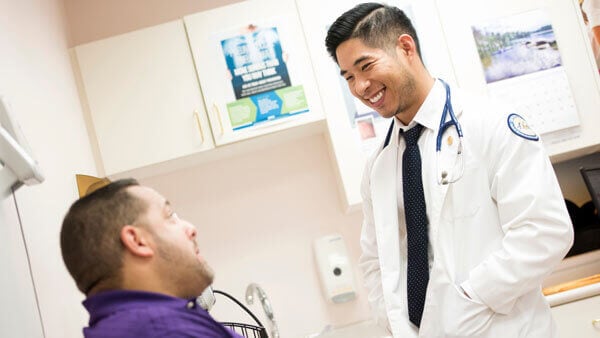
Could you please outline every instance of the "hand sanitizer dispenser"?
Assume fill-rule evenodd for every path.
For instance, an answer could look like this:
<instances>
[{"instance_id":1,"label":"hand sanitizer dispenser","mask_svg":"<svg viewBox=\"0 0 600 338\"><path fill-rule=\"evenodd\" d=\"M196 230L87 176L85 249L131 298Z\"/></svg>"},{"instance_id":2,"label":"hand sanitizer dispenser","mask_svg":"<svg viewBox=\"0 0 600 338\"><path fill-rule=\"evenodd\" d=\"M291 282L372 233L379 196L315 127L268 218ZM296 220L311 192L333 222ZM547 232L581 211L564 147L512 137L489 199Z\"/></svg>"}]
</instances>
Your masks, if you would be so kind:
<instances>
[{"instance_id":1,"label":"hand sanitizer dispenser","mask_svg":"<svg viewBox=\"0 0 600 338\"><path fill-rule=\"evenodd\" d=\"M314 243L314 251L322 287L326 298L331 300L335 303L343 303L355 299L355 283L350 261L343 238L337 234L317 238Z\"/></svg>"}]
</instances>

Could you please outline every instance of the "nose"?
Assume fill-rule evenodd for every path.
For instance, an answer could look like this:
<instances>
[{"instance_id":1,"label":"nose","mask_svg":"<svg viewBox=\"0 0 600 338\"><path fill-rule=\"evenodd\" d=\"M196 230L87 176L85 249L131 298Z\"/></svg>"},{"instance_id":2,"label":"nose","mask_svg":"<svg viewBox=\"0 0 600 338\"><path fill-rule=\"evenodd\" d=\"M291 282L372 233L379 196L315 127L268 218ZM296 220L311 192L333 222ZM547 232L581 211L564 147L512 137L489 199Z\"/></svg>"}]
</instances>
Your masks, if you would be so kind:
<instances>
[{"instance_id":1,"label":"nose","mask_svg":"<svg viewBox=\"0 0 600 338\"><path fill-rule=\"evenodd\" d=\"M359 98L364 98L364 96L370 86L370 82L368 79L361 76L356 75L355 77L354 88L354 95L358 97Z\"/></svg>"},{"instance_id":2,"label":"nose","mask_svg":"<svg viewBox=\"0 0 600 338\"><path fill-rule=\"evenodd\" d=\"M186 235L191 239L195 239L197 235L197 231L195 227L190 223L186 221L185 222L185 227Z\"/></svg>"}]
</instances>

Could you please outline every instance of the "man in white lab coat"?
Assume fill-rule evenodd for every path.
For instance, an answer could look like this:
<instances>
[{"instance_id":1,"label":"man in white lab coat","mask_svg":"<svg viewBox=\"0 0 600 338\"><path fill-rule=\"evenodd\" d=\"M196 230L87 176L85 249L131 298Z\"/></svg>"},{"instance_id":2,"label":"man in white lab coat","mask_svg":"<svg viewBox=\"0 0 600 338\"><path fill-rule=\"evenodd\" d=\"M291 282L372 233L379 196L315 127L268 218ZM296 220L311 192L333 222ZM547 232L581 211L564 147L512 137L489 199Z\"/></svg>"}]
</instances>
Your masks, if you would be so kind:
<instances>
[{"instance_id":1,"label":"man in white lab coat","mask_svg":"<svg viewBox=\"0 0 600 338\"><path fill-rule=\"evenodd\" d=\"M361 238L362 254L360 261L369 293L369 301L378 318L395 337L556 337L556 332L550 309L541 292L541 282L562 259L572 244L573 231L563 198L552 167L538 136L516 112L486 98L470 97L431 77L421 61L417 35L410 21L402 11L394 7L371 3L358 5L333 22L326 39L328 51L337 63L353 95L384 117L393 119L386 140L367 163L362 186L364 221ZM407 144L412 128L416 128L417 141ZM440 126L453 121L448 128Z\"/></svg>"}]
</instances>

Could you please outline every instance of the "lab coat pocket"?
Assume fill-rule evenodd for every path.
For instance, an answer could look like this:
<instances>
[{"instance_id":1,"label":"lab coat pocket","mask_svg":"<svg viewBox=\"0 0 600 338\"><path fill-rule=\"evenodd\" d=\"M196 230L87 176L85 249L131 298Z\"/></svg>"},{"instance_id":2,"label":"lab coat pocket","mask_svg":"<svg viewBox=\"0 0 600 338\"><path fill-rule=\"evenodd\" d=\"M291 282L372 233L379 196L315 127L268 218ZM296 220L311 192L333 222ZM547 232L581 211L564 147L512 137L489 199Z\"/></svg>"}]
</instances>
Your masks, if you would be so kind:
<instances>
[{"instance_id":1,"label":"lab coat pocket","mask_svg":"<svg viewBox=\"0 0 600 338\"><path fill-rule=\"evenodd\" d=\"M447 202L450 202L450 208L446 208L446 212L441 214L443 218L454 220L468 218L474 216L480 208L482 201L486 196L482 190L482 187L487 187L485 176L478 164L473 161L467 161L462 178L455 183L451 183L448 189L448 195Z\"/></svg>"},{"instance_id":2,"label":"lab coat pocket","mask_svg":"<svg viewBox=\"0 0 600 338\"><path fill-rule=\"evenodd\" d=\"M452 285L453 288L447 291L444 307L446 315L442 317L445 333L445 337L477 337L482 335L489 327L495 314L491 309L484 304L470 298L465 295L460 287Z\"/></svg>"}]
</instances>

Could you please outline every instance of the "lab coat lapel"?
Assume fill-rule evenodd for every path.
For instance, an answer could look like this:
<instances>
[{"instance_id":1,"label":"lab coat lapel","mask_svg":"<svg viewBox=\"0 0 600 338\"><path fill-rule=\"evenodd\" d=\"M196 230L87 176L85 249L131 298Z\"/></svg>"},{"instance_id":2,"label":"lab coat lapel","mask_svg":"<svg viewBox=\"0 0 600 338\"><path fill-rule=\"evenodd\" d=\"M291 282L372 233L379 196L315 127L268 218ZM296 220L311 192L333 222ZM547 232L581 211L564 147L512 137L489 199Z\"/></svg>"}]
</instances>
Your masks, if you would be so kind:
<instances>
[{"instance_id":1,"label":"lab coat lapel","mask_svg":"<svg viewBox=\"0 0 600 338\"><path fill-rule=\"evenodd\" d=\"M399 269L400 261L399 254L388 254L391 252L399 252L399 241L397 195L397 173L398 151L397 132L395 129L390 144L382 150L373 165L370 177L373 207L373 215L376 226L377 239L380 256L381 265L391 268L382 273L382 280L384 292L391 292L392 286L399 278Z\"/></svg>"},{"instance_id":2,"label":"lab coat lapel","mask_svg":"<svg viewBox=\"0 0 600 338\"><path fill-rule=\"evenodd\" d=\"M437 171L435 145L438 130L436 129L426 134L427 138L424 143L427 150L421 153L428 158L424 162L430 164L423 168L423 181L427 207L428 211L430 228L432 232L430 235L431 240L437 241L438 225L440 221L441 214L448 189L448 185L439 185L437 182L437 175L440 175ZM444 159L440 158L440 162Z\"/></svg>"},{"instance_id":3,"label":"lab coat lapel","mask_svg":"<svg viewBox=\"0 0 600 338\"><path fill-rule=\"evenodd\" d=\"M442 244L449 242L440 240L439 234L443 225L441 220L443 216L444 211L451 211L452 207L446 204L454 202L448 197L448 191L452 184L438 184L438 179L441 173L441 167L445 164L455 163L457 159L456 149L459 139L457 131L453 126L447 129L442 136L442 142L446 150L439 153L439 159L435 150L437 137L439 130L439 120L441 116L443 108L443 102L442 105L436 110L437 114L432 114L437 122L427 135L425 144L427 151L421 152L426 154L428 166L423 172L424 188L426 192L426 201L427 205L431 231L430 236L434 250L441 250L442 252L434 253L436 260L442 260L446 259L448 248L444 248ZM462 106L456 90L453 90L451 99L456 117L460 120L462 112ZM450 121L449 113L445 120ZM453 146L448 146L449 142Z\"/></svg>"}]
</instances>

